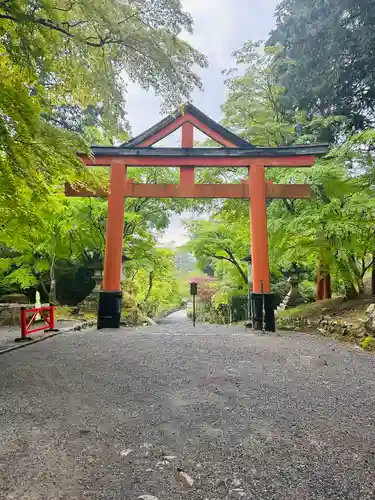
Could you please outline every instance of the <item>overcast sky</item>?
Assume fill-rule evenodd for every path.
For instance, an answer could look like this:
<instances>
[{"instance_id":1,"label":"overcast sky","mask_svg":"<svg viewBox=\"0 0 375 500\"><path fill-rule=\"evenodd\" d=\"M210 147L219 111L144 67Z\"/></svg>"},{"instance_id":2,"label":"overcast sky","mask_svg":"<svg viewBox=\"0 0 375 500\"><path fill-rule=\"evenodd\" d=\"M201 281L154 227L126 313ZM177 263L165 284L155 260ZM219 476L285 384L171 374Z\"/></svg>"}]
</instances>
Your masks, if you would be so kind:
<instances>
[{"instance_id":1,"label":"overcast sky","mask_svg":"<svg viewBox=\"0 0 375 500\"><path fill-rule=\"evenodd\" d=\"M220 107L226 97L226 92L221 71L234 65L234 61L231 55L233 51L240 48L246 40L265 40L275 23L274 12L279 0L182 0L185 8L193 16L195 27L193 35L188 37L189 42L208 57L209 67L199 71L204 87L204 92L196 91L193 96L193 103L212 118L219 121L221 117ZM160 102L152 92L146 93L136 85L129 85L127 100L128 118L134 135L138 134L160 120ZM184 240L184 233L182 223L179 217L174 217L170 226L163 239L165 241L174 241L182 244Z\"/></svg>"}]
</instances>

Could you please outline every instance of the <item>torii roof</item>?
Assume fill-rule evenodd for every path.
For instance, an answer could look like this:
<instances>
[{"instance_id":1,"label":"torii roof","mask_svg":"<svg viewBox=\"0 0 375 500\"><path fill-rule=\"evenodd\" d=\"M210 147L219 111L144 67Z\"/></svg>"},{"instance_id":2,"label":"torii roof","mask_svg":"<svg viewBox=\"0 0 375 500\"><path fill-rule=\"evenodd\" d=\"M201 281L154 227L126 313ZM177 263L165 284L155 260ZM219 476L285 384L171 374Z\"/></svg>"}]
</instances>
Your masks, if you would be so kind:
<instances>
[{"instance_id":1,"label":"torii roof","mask_svg":"<svg viewBox=\"0 0 375 500\"><path fill-rule=\"evenodd\" d=\"M175 160L177 165L189 165L197 159L196 167L211 161L212 165L221 166L230 165L234 162L239 166L247 164L247 160L255 158L296 158L292 165L297 166L298 158L304 157L321 156L328 152L328 144L313 144L265 148L256 146L238 136L210 118L192 104L186 104L172 114L166 117L152 127L120 146L93 146L91 150L96 159L96 164L100 164L100 158L104 158L106 163L110 164L110 158L117 157L129 157L129 165L150 166L155 159L154 166L169 165ZM182 126L188 122L218 143L222 147L199 148L151 147L155 144ZM300 166L307 164L309 159L303 160ZM285 165L289 162L280 160L280 165Z\"/></svg>"},{"instance_id":2,"label":"torii roof","mask_svg":"<svg viewBox=\"0 0 375 500\"><path fill-rule=\"evenodd\" d=\"M229 142L235 147L242 148L250 148L254 150L255 146L230 131L218 123L213 120L193 105L189 103L184 105L179 109L142 133L120 146L128 148L139 147L142 145L149 145L153 138L159 138L159 133L164 130L169 132L162 136L164 137L181 126L184 121L190 121L194 126L213 138L208 132L213 131L215 136L217 135ZM178 126L176 128L172 127L174 123Z\"/></svg>"}]
</instances>

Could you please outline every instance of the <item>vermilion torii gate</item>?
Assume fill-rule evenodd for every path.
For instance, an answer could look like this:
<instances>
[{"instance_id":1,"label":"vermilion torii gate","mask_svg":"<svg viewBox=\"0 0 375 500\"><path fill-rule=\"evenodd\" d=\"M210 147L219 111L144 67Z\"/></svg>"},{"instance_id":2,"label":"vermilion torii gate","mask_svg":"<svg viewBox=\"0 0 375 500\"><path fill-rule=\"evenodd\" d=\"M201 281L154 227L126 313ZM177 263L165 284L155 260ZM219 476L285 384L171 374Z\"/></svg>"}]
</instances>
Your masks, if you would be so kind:
<instances>
[{"instance_id":1,"label":"vermilion torii gate","mask_svg":"<svg viewBox=\"0 0 375 500\"><path fill-rule=\"evenodd\" d=\"M68 185L65 192L69 196L80 196L108 197L108 213L103 284L103 289L100 295L98 314L98 328L120 327L121 302L122 294L120 284L122 260L124 217L124 202L126 197L145 198L232 198L249 199L253 287L252 299L253 325L254 329L261 329L264 319L266 330L275 331L275 323L273 297L270 291L266 205L266 199L301 198L310 198L310 186L300 184L275 184L265 179L265 167L311 167L318 156L328 152L328 145L307 145L290 147L258 148L229 131L211 119L190 103L127 143L117 147L92 147L92 157L80 156L86 166L106 166L111 168L109 194L103 190L94 192ZM240 184L195 184L194 167L248 167L248 179ZM180 167L180 184L138 184L127 178L127 166L154 167ZM181 127L182 131L181 148L152 147L159 141ZM218 148L193 148L195 127L222 146Z\"/></svg>"}]
</instances>

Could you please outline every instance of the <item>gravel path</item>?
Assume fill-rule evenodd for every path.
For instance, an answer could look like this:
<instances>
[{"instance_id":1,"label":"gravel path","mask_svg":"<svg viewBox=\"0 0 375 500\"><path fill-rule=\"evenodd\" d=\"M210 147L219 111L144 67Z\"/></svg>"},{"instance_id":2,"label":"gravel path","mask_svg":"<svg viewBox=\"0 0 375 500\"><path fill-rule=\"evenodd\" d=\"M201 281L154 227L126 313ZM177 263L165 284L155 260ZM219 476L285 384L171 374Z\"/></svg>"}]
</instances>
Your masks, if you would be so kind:
<instances>
[{"instance_id":1,"label":"gravel path","mask_svg":"<svg viewBox=\"0 0 375 500\"><path fill-rule=\"evenodd\" d=\"M285 499L289 500L320 499L371 500L375 498L374 473L375 358L367 353L322 338L295 334L276 336L252 334L240 328L212 327L193 329L189 323L170 323L147 328L67 333L0 357L1 384L0 389L0 498L6 500L74 500L109 499L180 500ZM177 469L183 469L195 482L188 487L189 479Z\"/></svg>"},{"instance_id":2,"label":"gravel path","mask_svg":"<svg viewBox=\"0 0 375 500\"><path fill-rule=\"evenodd\" d=\"M180 310L170 314L158 322L159 324L166 325L172 323L192 323L192 320L188 318L186 311L187 310Z\"/></svg>"},{"instance_id":3,"label":"gravel path","mask_svg":"<svg viewBox=\"0 0 375 500\"><path fill-rule=\"evenodd\" d=\"M16 343L15 344L15 339L21 337L21 331L20 326L0 326L0 353L10 348L21 345ZM59 330L70 329L84 323L84 321L80 320L57 320L55 328ZM46 333L43 331L39 331L41 332L34 333L28 336L30 339L35 340L40 339L46 336ZM40 326L44 326L41 323Z\"/></svg>"}]
</instances>

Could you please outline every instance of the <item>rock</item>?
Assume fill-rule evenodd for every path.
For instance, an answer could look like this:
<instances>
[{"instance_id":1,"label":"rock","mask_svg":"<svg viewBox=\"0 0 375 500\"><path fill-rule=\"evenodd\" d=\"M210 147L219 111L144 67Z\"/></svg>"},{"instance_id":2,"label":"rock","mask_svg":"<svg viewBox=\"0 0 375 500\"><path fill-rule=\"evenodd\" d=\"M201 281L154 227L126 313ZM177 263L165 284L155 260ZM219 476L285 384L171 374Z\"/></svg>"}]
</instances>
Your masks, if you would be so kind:
<instances>
[{"instance_id":1,"label":"rock","mask_svg":"<svg viewBox=\"0 0 375 500\"><path fill-rule=\"evenodd\" d=\"M364 326L366 330L370 333L375 333L375 304L370 304L370 305L366 310L366 314L367 318L364 323Z\"/></svg>"},{"instance_id":2,"label":"rock","mask_svg":"<svg viewBox=\"0 0 375 500\"><path fill-rule=\"evenodd\" d=\"M146 324L152 326L158 324L151 318L147 317L146 320Z\"/></svg>"},{"instance_id":3,"label":"rock","mask_svg":"<svg viewBox=\"0 0 375 500\"><path fill-rule=\"evenodd\" d=\"M130 448L123 450L120 452L120 456L124 457L129 455L129 454L133 452L134 451Z\"/></svg>"},{"instance_id":4,"label":"rock","mask_svg":"<svg viewBox=\"0 0 375 500\"><path fill-rule=\"evenodd\" d=\"M20 321L21 309L22 305L15 303L0 303L0 326L16 325L20 325ZM25 303L24 306L27 307L27 303Z\"/></svg>"},{"instance_id":5,"label":"rock","mask_svg":"<svg viewBox=\"0 0 375 500\"><path fill-rule=\"evenodd\" d=\"M0 300L1 303L16 304L28 305L30 302L29 298L25 295L20 293L12 293L14 294L3 295Z\"/></svg>"},{"instance_id":6,"label":"rock","mask_svg":"<svg viewBox=\"0 0 375 500\"><path fill-rule=\"evenodd\" d=\"M181 482L184 488L187 489L191 488L194 484L194 479L187 474L186 472L181 469L177 469L176 475L176 479Z\"/></svg>"},{"instance_id":7,"label":"rock","mask_svg":"<svg viewBox=\"0 0 375 500\"><path fill-rule=\"evenodd\" d=\"M364 328L359 328L353 332L355 338L357 339L361 339L365 337L366 335Z\"/></svg>"}]
</instances>

